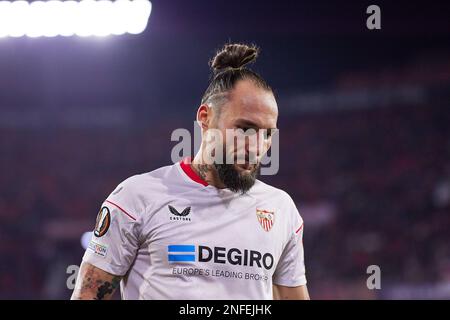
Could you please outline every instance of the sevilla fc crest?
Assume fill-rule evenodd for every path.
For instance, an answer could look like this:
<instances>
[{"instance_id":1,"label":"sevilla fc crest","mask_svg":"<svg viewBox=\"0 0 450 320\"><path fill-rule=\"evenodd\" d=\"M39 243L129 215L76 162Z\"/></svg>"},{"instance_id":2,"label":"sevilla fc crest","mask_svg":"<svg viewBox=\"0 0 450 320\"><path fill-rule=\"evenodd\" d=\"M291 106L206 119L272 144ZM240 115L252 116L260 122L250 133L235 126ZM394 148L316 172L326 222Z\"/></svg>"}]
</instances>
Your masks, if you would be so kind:
<instances>
[{"instance_id":1,"label":"sevilla fc crest","mask_svg":"<svg viewBox=\"0 0 450 320\"><path fill-rule=\"evenodd\" d=\"M261 209L256 209L256 213L258 220L265 231L270 231L274 223L274 217L275 219L274 211L263 210Z\"/></svg>"}]
</instances>

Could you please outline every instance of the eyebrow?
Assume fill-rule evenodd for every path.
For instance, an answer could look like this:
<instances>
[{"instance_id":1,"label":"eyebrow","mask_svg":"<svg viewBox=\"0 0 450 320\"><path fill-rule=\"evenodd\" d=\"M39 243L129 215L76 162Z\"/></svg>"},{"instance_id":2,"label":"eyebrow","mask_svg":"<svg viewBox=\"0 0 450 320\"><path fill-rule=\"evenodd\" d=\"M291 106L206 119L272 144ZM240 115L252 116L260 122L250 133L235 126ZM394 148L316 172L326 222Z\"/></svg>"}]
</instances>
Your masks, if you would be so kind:
<instances>
[{"instance_id":1,"label":"eyebrow","mask_svg":"<svg viewBox=\"0 0 450 320\"><path fill-rule=\"evenodd\" d=\"M236 119L236 124L249 127L258 128L259 130L260 126L254 122L250 120L244 119L238 119L237 121ZM277 129L275 128L266 128L269 129Z\"/></svg>"}]
</instances>

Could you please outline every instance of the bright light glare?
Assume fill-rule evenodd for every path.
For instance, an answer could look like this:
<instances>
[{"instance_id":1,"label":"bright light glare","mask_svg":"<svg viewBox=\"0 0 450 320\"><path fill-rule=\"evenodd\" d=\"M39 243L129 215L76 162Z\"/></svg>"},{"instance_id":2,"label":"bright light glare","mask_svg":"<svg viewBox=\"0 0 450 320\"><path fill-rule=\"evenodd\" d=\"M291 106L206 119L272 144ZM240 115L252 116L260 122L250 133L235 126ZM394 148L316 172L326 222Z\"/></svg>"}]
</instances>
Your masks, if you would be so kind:
<instances>
[{"instance_id":1,"label":"bright light glare","mask_svg":"<svg viewBox=\"0 0 450 320\"><path fill-rule=\"evenodd\" d=\"M0 1L0 37L4 37L9 35L9 30L11 25L10 20L11 3L6 1Z\"/></svg>"},{"instance_id":2,"label":"bright light glare","mask_svg":"<svg viewBox=\"0 0 450 320\"><path fill-rule=\"evenodd\" d=\"M80 240L82 248L85 249L87 249L88 246L92 236L92 232L84 232Z\"/></svg>"},{"instance_id":3,"label":"bright light glare","mask_svg":"<svg viewBox=\"0 0 450 320\"><path fill-rule=\"evenodd\" d=\"M11 7L10 12L11 17L9 21L9 36L14 37L20 37L25 35L26 31L29 12L29 3L25 1L16 1L11 3Z\"/></svg>"},{"instance_id":4,"label":"bright light glare","mask_svg":"<svg viewBox=\"0 0 450 320\"><path fill-rule=\"evenodd\" d=\"M151 2L147 0L119 0L115 1L105 0L96 1L92 0L72 1L60 1L56 0L27 2L22 0L13 2L7 1L0 1L0 37L38 37L71 36L76 35L84 37L89 36L101 36L129 34L138 34L143 32L146 28L152 7Z\"/></svg>"}]
</instances>

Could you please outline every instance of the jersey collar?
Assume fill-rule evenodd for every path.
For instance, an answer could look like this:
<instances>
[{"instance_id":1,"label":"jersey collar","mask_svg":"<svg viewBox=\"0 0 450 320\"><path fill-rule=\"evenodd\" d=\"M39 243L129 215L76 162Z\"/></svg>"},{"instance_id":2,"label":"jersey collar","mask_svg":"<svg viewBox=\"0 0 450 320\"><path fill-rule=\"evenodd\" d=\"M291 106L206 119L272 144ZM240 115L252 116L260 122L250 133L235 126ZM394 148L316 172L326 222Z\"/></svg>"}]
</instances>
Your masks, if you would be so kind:
<instances>
[{"instance_id":1,"label":"jersey collar","mask_svg":"<svg viewBox=\"0 0 450 320\"><path fill-rule=\"evenodd\" d=\"M209 184L196 173L192 168L191 164L192 158L187 157L180 161L180 166L184 172L189 178L195 182L203 185L204 186L208 186Z\"/></svg>"}]
</instances>

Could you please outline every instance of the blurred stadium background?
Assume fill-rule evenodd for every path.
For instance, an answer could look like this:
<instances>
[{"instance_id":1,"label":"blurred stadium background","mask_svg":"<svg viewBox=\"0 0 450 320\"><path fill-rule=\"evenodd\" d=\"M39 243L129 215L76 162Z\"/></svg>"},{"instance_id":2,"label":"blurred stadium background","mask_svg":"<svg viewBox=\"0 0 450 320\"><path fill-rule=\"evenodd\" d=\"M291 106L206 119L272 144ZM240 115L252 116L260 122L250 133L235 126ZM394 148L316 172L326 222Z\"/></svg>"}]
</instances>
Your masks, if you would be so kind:
<instances>
[{"instance_id":1,"label":"blurred stadium background","mask_svg":"<svg viewBox=\"0 0 450 320\"><path fill-rule=\"evenodd\" d=\"M375 1L382 9L382 30L370 31L365 27L367 1L300 1L293 3L250 1L208 1L154 0L148 25L143 33L108 37L0 38L0 299L67 299L72 292L66 286L68 265L79 265L83 252L80 242L81 234L92 229L100 204L119 182L131 175L148 171L170 163L171 133L175 128L192 129L195 112L210 75L207 62L217 48L229 40L257 43L263 52L253 69L261 73L277 91L280 110L281 165L279 175L261 178L286 190L293 196L305 221L305 249L310 294L315 299L353 299L450 298L450 8L450 3L442 1ZM382 273L381 290L368 290L366 286L366 267L379 264Z\"/></svg>"}]
</instances>

